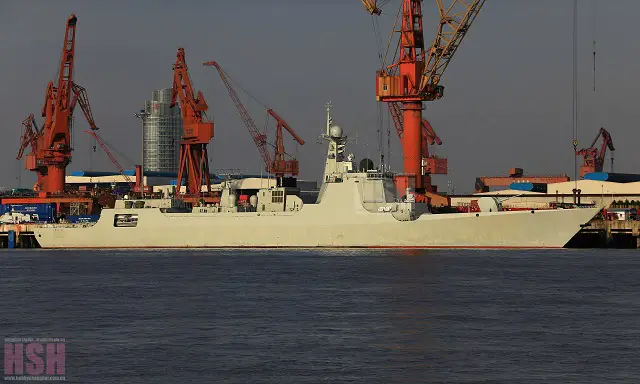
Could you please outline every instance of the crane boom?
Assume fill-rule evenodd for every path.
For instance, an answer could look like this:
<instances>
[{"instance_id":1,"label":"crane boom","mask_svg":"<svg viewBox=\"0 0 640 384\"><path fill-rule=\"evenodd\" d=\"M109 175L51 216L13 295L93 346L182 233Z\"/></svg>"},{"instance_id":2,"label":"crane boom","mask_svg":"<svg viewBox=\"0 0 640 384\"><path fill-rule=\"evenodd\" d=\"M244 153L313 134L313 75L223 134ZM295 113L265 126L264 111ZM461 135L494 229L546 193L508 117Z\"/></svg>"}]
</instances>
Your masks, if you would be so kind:
<instances>
[{"instance_id":1,"label":"crane boom","mask_svg":"<svg viewBox=\"0 0 640 384\"><path fill-rule=\"evenodd\" d=\"M203 63L204 66L212 66L216 68L237 110L248 130L264 162L266 171L275 175L279 180L286 174L298 175L298 163L297 159L285 160L284 140L282 132L283 128L302 146L304 142L295 132L287 122L283 119L272 109L267 109L267 114L273 117L277 123L276 131L275 150L273 159L267 149L267 136L258 130L253 119L246 109L229 81L229 77L217 62L212 61Z\"/></svg>"},{"instance_id":2,"label":"crane boom","mask_svg":"<svg viewBox=\"0 0 640 384\"><path fill-rule=\"evenodd\" d=\"M18 160L22 159L25 149L29 146L31 146L33 152L37 151L37 139L41 132L36 123L33 114L30 114L22 123L22 129L20 141L20 146L18 154L16 158Z\"/></svg>"},{"instance_id":3,"label":"crane boom","mask_svg":"<svg viewBox=\"0 0 640 384\"><path fill-rule=\"evenodd\" d=\"M372 15L376 14L377 15L381 15L382 11L377 6L377 1L375 0L361 0L362 3L367 11Z\"/></svg>"},{"instance_id":4,"label":"crane boom","mask_svg":"<svg viewBox=\"0 0 640 384\"><path fill-rule=\"evenodd\" d=\"M84 114L85 118L89 124L92 130L97 130L98 128L95 123L92 113L89 101L88 100L87 93L85 88L74 83L72 83L73 98L71 102L70 109L72 115L74 108L78 102Z\"/></svg>"},{"instance_id":5,"label":"crane boom","mask_svg":"<svg viewBox=\"0 0 640 384\"><path fill-rule=\"evenodd\" d=\"M439 85L440 79L468 31L471 25L479 13L486 0L451 0L447 6L443 0L436 0L440 17L439 27L432 45L428 51L428 55L425 61L425 68L419 89L425 96L427 101L442 98L443 88Z\"/></svg>"},{"instance_id":6,"label":"crane boom","mask_svg":"<svg viewBox=\"0 0 640 384\"><path fill-rule=\"evenodd\" d=\"M274 161L269 165L270 169L269 172L274 174L278 177L282 177L286 174L298 175L299 169L299 165L297 159L285 160L285 156L284 141L282 133L282 128L285 128L300 145L304 145L305 142L299 137L286 121L279 116L276 112L271 109L268 109L268 113L277 121L276 134L276 140Z\"/></svg>"},{"instance_id":7,"label":"crane boom","mask_svg":"<svg viewBox=\"0 0 640 384\"><path fill-rule=\"evenodd\" d=\"M272 109L268 109L267 112L273 117L277 120L278 124L282 125L300 145L304 145L304 140L300 138L284 119L283 119Z\"/></svg>"},{"instance_id":8,"label":"crane boom","mask_svg":"<svg viewBox=\"0 0 640 384\"><path fill-rule=\"evenodd\" d=\"M228 77L224 71L217 62L213 61L203 63L204 66L212 66L216 68L239 114L250 133L251 136L267 168L267 172L270 172L272 161L271 156L267 149L267 140L266 135L259 132L254 121L246 109L228 80Z\"/></svg>"}]
</instances>

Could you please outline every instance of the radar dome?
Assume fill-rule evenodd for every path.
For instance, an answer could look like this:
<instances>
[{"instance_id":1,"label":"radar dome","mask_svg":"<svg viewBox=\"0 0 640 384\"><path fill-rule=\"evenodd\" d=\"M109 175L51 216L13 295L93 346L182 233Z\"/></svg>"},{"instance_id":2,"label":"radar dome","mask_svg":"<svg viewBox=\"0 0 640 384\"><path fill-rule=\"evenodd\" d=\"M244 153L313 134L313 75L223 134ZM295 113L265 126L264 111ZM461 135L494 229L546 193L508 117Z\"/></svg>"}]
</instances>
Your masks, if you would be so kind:
<instances>
[{"instance_id":1,"label":"radar dome","mask_svg":"<svg viewBox=\"0 0 640 384\"><path fill-rule=\"evenodd\" d=\"M337 125L333 125L330 129L330 136L334 138L338 138L342 137L343 131L341 127Z\"/></svg>"},{"instance_id":2,"label":"radar dome","mask_svg":"<svg viewBox=\"0 0 640 384\"><path fill-rule=\"evenodd\" d=\"M237 198L238 197L234 194L230 194L228 198L229 206L233 207L236 206Z\"/></svg>"},{"instance_id":3,"label":"radar dome","mask_svg":"<svg viewBox=\"0 0 640 384\"><path fill-rule=\"evenodd\" d=\"M252 207L256 207L257 206L258 198L256 195L251 195L249 199L249 202Z\"/></svg>"}]
</instances>

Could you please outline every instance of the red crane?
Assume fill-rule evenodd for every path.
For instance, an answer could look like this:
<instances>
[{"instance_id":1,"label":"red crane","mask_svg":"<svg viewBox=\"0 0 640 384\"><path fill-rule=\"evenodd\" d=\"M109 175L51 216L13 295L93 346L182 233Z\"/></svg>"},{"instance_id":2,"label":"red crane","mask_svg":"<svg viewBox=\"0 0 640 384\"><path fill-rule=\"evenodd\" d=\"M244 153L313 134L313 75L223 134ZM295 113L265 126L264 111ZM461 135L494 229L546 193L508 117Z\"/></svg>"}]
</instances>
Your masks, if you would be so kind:
<instances>
[{"instance_id":1,"label":"red crane","mask_svg":"<svg viewBox=\"0 0 640 384\"><path fill-rule=\"evenodd\" d=\"M45 120L41 130L36 126L33 114L24 120L20 148L17 158L21 159L26 148L30 146L32 151L26 156L26 169L37 172L38 180L33 189L41 191L41 195L61 195L64 191L66 167L70 162L72 157L71 136L71 129L73 109L79 103L92 129L97 129L93 120L85 89L73 83L73 75L75 52L75 35L77 18L73 13L67 21L57 83L49 82L45 96L45 100L42 110L42 116Z\"/></svg>"},{"instance_id":2,"label":"red crane","mask_svg":"<svg viewBox=\"0 0 640 384\"><path fill-rule=\"evenodd\" d=\"M286 174L290 174L297 177L299 170L298 159L285 160L285 152L282 128L285 128L300 145L304 145L305 142L298 136L285 120L282 119L276 112L271 109L266 110L277 121L276 134L276 143L275 147L274 160L266 164L271 164L267 171L274 174L277 177L282 177Z\"/></svg>"},{"instance_id":3,"label":"red crane","mask_svg":"<svg viewBox=\"0 0 640 384\"><path fill-rule=\"evenodd\" d=\"M173 67L174 77L171 103L169 107L174 107L179 98L182 116L183 128L183 134L180 146L180 157L177 181L178 192L184 179L186 187L186 195L193 197L200 195L203 181L207 188L207 195L211 195L211 185L209 168L207 147L214 135L214 124L204 120L205 114L208 106L201 91L195 95L189 75L183 48L178 48L176 61Z\"/></svg>"},{"instance_id":4,"label":"red crane","mask_svg":"<svg viewBox=\"0 0 640 384\"><path fill-rule=\"evenodd\" d=\"M267 148L267 136L258 130L254 121L246 109L228 80L228 76L216 61L202 63L206 66L212 66L216 68L225 86L243 121L247 127L265 164L265 170L279 178L283 177L286 174L297 175L299 171L298 162L295 158L290 160L285 160L286 153L284 149L283 135L282 128L286 129L291 135L300 145L304 145L304 141L299 137L286 121L281 118L274 110L268 108L267 113L277 121L275 152L273 160Z\"/></svg>"},{"instance_id":5,"label":"red crane","mask_svg":"<svg viewBox=\"0 0 640 384\"><path fill-rule=\"evenodd\" d=\"M430 155L429 147L435 144L442 145L442 140L438 137L429 121L423 118L422 121L422 163L424 182L425 185L429 185L432 187L425 192L430 193L432 197L437 191L437 187L432 184L431 174L448 174L448 159L434 155ZM400 103L394 102L388 103L389 111L395 126L400 142L404 145L403 141L404 135L404 125L402 111Z\"/></svg>"},{"instance_id":6,"label":"red crane","mask_svg":"<svg viewBox=\"0 0 640 384\"><path fill-rule=\"evenodd\" d=\"M439 28L433 44L425 51L422 18L422 0L402 0L401 9L401 23L400 36L393 65L385 66L377 72L376 97L378 101L390 103L401 103L401 108L398 104L389 107L397 129L402 131L404 155L404 180L397 179L399 189L408 186L414 186L418 201L423 201L429 198L437 198L433 191L429 175L424 175L423 156L423 120L422 115L423 101L432 101L442 98L444 88L440 83L441 77L486 0L451 0L448 6L444 5L443 0L436 0L440 18Z\"/></svg>"},{"instance_id":7,"label":"red crane","mask_svg":"<svg viewBox=\"0 0 640 384\"><path fill-rule=\"evenodd\" d=\"M611 135L605 128L601 127L599 132L589 148L580 149L576 153L577 156L583 156L584 160L582 165L580 168L580 176L584 177L585 174L593 172L602 172L604 164L607 148L612 152L611 159L612 172L613 170L613 163L614 159L613 155L613 151L615 151ZM602 142L599 150L596 146L598 141L602 136Z\"/></svg>"}]
</instances>

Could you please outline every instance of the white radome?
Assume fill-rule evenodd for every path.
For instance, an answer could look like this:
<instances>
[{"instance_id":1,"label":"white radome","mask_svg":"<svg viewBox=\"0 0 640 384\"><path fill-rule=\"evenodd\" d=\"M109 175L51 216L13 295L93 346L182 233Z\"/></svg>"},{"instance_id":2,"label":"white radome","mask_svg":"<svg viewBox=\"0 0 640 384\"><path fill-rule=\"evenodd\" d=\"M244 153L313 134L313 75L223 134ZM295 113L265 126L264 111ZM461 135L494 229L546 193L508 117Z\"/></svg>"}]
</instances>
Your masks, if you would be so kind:
<instances>
[{"instance_id":1,"label":"white radome","mask_svg":"<svg viewBox=\"0 0 640 384\"><path fill-rule=\"evenodd\" d=\"M342 137L343 131L341 127L337 125L333 125L330 129L330 136L334 138L338 138Z\"/></svg>"}]
</instances>

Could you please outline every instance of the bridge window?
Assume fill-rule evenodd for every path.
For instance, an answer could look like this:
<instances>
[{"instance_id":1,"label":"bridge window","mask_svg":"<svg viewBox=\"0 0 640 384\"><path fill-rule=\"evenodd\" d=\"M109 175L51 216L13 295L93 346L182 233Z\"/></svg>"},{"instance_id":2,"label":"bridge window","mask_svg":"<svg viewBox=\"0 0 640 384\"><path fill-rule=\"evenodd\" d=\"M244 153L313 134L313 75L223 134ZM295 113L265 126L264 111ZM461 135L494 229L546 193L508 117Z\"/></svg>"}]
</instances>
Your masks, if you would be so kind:
<instances>
[{"instance_id":1,"label":"bridge window","mask_svg":"<svg viewBox=\"0 0 640 384\"><path fill-rule=\"evenodd\" d=\"M136 227L137 225L138 219L138 215L136 214L116 214L114 217L114 227Z\"/></svg>"}]
</instances>

